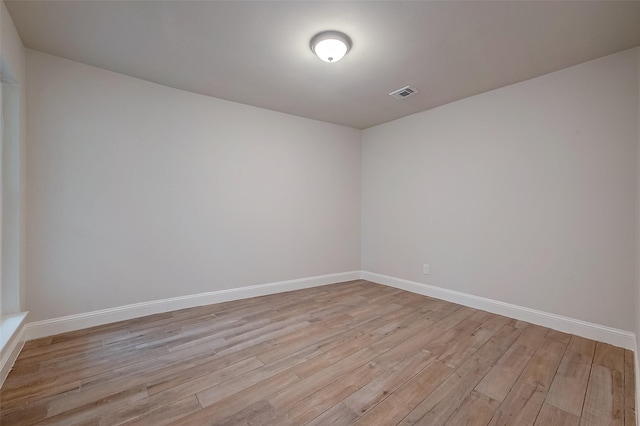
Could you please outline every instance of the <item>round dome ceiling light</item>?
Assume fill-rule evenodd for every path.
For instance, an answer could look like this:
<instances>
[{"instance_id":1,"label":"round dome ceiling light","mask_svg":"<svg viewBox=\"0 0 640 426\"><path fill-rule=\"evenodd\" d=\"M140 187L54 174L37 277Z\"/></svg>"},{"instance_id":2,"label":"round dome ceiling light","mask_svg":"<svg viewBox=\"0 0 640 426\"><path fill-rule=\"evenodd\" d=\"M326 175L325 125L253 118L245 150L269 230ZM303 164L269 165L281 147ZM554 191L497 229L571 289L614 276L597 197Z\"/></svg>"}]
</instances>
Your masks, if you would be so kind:
<instances>
[{"instance_id":1,"label":"round dome ceiling light","mask_svg":"<svg viewBox=\"0 0 640 426\"><path fill-rule=\"evenodd\" d=\"M318 34L313 37L310 44L311 50L323 61L331 63L339 61L351 48L351 40L346 34L335 31L326 31Z\"/></svg>"}]
</instances>

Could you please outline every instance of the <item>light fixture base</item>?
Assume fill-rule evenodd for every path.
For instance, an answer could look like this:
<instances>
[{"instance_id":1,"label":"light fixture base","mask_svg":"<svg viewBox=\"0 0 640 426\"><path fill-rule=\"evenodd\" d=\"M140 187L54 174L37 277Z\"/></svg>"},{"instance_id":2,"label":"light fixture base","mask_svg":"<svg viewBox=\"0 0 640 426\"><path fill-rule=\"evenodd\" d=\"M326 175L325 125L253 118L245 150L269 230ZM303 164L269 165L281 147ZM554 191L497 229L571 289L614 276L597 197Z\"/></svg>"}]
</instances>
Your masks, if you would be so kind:
<instances>
[{"instance_id":1,"label":"light fixture base","mask_svg":"<svg viewBox=\"0 0 640 426\"><path fill-rule=\"evenodd\" d=\"M325 31L315 35L311 40L310 45L312 51L322 60L326 62L333 63L339 61L351 48L351 39L344 33L336 31Z\"/></svg>"}]
</instances>

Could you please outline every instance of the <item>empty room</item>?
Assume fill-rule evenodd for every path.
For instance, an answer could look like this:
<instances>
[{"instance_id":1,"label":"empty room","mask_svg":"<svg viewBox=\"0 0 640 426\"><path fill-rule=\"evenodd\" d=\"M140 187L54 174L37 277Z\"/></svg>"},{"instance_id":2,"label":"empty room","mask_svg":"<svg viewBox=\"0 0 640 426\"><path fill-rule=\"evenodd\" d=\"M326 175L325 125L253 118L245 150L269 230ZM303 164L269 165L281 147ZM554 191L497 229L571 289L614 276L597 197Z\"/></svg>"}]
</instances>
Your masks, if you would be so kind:
<instances>
[{"instance_id":1,"label":"empty room","mask_svg":"<svg viewBox=\"0 0 640 426\"><path fill-rule=\"evenodd\" d=\"M640 1L102 1L0 0L0 70L2 103L0 177L0 425L527 425L636 425L640 315Z\"/></svg>"}]
</instances>

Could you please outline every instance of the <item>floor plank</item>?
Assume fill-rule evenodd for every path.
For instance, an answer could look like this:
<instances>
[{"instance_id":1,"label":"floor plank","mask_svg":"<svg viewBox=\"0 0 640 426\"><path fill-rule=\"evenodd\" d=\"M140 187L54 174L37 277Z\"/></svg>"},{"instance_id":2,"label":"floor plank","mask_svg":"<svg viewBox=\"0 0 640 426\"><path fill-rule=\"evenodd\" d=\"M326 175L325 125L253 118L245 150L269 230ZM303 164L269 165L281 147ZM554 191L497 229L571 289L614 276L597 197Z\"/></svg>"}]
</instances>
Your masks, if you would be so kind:
<instances>
[{"instance_id":1,"label":"floor plank","mask_svg":"<svg viewBox=\"0 0 640 426\"><path fill-rule=\"evenodd\" d=\"M486 425L491 419L500 402L478 392L473 391L462 403L447 420L445 424L453 426L464 425Z\"/></svg>"},{"instance_id":2,"label":"floor plank","mask_svg":"<svg viewBox=\"0 0 640 426\"><path fill-rule=\"evenodd\" d=\"M552 405L545 403L542 408L536 420L535 426L579 426L579 416L574 415Z\"/></svg>"},{"instance_id":3,"label":"floor plank","mask_svg":"<svg viewBox=\"0 0 640 426\"><path fill-rule=\"evenodd\" d=\"M534 424L543 405L546 394L546 389L540 385L532 385L519 380L513 387L494 415L489 425L494 426L518 425L527 426L535 425Z\"/></svg>"},{"instance_id":4,"label":"floor plank","mask_svg":"<svg viewBox=\"0 0 640 426\"><path fill-rule=\"evenodd\" d=\"M554 407L579 417L581 414L589 377L591 370L592 358L573 351L568 348L560 364L546 398L546 402Z\"/></svg>"},{"instance_id":5,"label":"floor plank","mask_svg":"<svg viewBox=\"0 0 640 426\"><path fill-rule=\"evenodd\" d=\"M0 425L77 425L81 426L148 425L374 425L416 424L435 425L635 425L635 388L634 353L616 347L519 321L361 280L159 314L43 338L27 342L0 392Z\"/></svg>"},{"instance_id":6,"label":"floor plank","mask_svg":"<svg viewBox=\"0 0 640 426\"><path fill-rule=\"evenodd\" d=\"M545 328L533 325L528 325L510 348L505 353L491 369L481 382L476 386L476 390L495 400L503 401L517 379L520 375L539 346L547 332Z\"/></svg>"},{"instance_id":7,"label":"floor plank","mask_svg":"<svg viewBox=\"0 0 640 426\"><path fill-rule=\"evenodd\" d=\"M635 421L636 409L635 404L636 400L635 387L634 362L634 356L633 351L625 350L625 375L624 379L625 381L624 385L625 401L625 426L635 426Z\"/></svg>"},{"instance_id":8,"label":"floor plank","mask_svg":"<svg viewBox=\"0 0 640 426\"><path fill-rule=\"evenodd\" d=\"M603 366L594 364L592 366L580 424L583 425L624 425L624 397L620 386L623 380L620 372Z\"/></svg>"}]
</instances>

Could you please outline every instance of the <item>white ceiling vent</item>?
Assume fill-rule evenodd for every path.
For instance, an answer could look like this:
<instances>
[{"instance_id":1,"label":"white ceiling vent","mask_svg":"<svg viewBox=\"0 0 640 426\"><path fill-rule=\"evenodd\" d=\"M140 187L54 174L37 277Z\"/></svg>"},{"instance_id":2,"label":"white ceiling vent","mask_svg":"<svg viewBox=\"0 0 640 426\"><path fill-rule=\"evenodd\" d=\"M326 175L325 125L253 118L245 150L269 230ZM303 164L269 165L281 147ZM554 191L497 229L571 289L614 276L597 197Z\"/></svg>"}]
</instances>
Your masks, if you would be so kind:
<instances>
[{"instance_id":1,"label":"white ceiling vent","mask_svg":"<svg viewBox=\"0 0 640 426\"><path fill-rule=\"evenodd\" d=\"M412 95L418 92L415 88L408 86L404 87L388 94L397 99L403 99Z\"/></svg>"}]
</instances>

